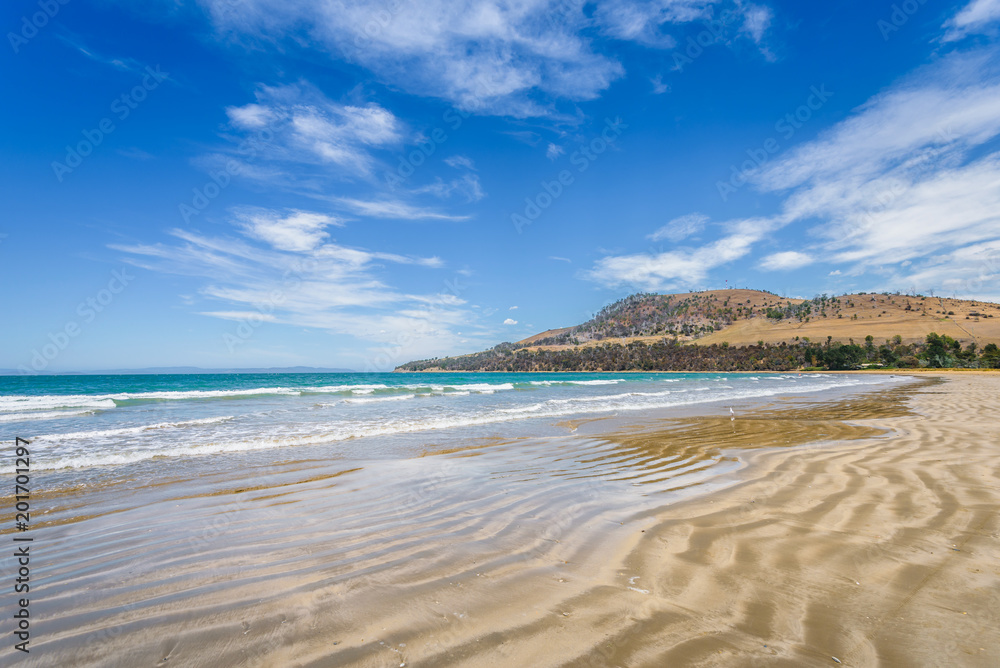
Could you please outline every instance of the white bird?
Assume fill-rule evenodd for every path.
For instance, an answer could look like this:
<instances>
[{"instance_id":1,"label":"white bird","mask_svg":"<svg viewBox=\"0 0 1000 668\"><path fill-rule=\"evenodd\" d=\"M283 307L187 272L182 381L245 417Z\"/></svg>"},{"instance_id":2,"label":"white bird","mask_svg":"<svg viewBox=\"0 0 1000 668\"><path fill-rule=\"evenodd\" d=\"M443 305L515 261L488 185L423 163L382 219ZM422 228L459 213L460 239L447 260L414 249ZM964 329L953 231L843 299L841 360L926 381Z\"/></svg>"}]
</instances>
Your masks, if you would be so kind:
<instances>
[{"instance_id":1,"label":"white bird","mask_svg":"<svg viewBox=\"0 0 1000 668\"><path fill-rule=\"evenodd\" d=\"M731 419L731 421L735 421L735 413L732 407L730 407Z\"/></svg>"}]
</instances>

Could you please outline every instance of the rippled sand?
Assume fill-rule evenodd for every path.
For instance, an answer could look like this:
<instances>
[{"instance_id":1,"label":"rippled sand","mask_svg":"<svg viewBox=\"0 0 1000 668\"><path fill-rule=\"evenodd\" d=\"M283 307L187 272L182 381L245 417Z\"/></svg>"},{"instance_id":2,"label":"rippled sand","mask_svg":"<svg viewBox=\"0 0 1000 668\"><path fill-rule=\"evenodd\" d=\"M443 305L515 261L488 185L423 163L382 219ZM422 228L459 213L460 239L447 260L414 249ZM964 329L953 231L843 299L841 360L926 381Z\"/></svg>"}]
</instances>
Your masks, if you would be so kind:
<instances>
[{"instance_id":1,"label":"rippled sand","mask_svg":"<svg viewBox=\"0 0 1000 668\"><path fill-rule=\"evenodd\" d=\"M50 498L46 525L35 530L33 637L31 657L14 656L17 665L62 666L710 666L844 665L865 666L997 666L1000 650L1000 428L996 420L1000 376L960 376L835 402L784 402L730 419L728 412L628 426L597 421L564 424L565 437L482 441L466 448L430 449L425 457L379 461L291 462L199 478L167 477L160 486L73 490Z\"/></svg>"}]
</instances>

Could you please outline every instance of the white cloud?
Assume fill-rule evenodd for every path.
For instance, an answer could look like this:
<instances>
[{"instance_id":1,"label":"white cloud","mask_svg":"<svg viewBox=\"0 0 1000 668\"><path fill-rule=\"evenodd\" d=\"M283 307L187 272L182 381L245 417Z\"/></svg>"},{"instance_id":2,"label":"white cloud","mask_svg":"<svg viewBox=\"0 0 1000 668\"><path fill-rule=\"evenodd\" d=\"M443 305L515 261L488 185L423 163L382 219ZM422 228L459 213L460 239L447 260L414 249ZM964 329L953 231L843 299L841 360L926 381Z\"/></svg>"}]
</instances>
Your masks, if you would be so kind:
<instances>
[{"instance_id":1,"label":"white cloud","mask_svg":"<svg viewBox=\"0 0 1000 668\"><path fill-rule=\"evenodd\" d=\"M554 160L566 152L564 148L553 143L549 143L546 152L546 157L551 160Z\"/></svg>"},{"instance_id":2,"label":"white cloud","mask_svg":"<svg viewBox=\"0 0 1000 668\"><path fill-rule=\"evenodd\" d=\"M766 28L761 7L723 0L658 0L651 2L607 0L592 10L579 0L459 0L431 0L374 4L365 0L243 0L235 10L231 0L202 0L219 32L255 40L257 45L269 46L283 38L294 45L316 48L365 67L384 82L413 93L445 99L466 110L519 117L551 115L555 100L593 100L624 74L622 65L605 49L595 49L591 43L595 30L606 37L634 42L655 48L672 48L677 42L670 32L679 26L711 17L716 7L729 6L743 33L757 40Z\"/></svg>"},{"instance_id":3,"label":"white cloud","mask_svg":"<svg viewBox=\"0 0 1000 668\"><path fill-rule=\"evenodd\" d=\"M842 273L839 269L829 272L828 276L838 276L842 275Z\"/></svg>"},{"instance_id":4,"label":"white cloud","mask_svg":"<svg viewBox=\"0 0 1000 668\"><path fill-rule=\"evenodd\" d=\"M283 216L281 213L263 209L243 209L237 211L236 215L243 229L253 238L266 242L277 250L292 251L306 251L315 249L329 235L323 230L328 226L334 225L339 226L343 224L337 219L326 215L294 210Z\"/></svg>"},{"instance_id":5,"label":"white cloud","mask_svg":"<svg viewBox=\"0 0 1000 668\"><path fill-rule=\"evenodd\" d=\"M703 230L709 218L702 214L696 213L673 219L665 225L646 237L653 241L660 241L665 239L674 242L678 242Z\"/></svg>"},{"instance_id":6,"label":"white cloud","mask_svg":"<svg viewBox=\"0 0 1000 668\"><path fill-rule=\"evenodd\" d=\"M945 23L943 27L949 29L943 38L945 42L958 40L970 34L982 34L990 28L995 28L994 24L1000 20L1000 0L973 0L959 12Z\"/></svg>"},{"instance_id":7,"label":"white cloud","mask_svg":"<svg viewBox=\"0 0 1000 668\"><path fill-rule=\"evenodd\" d=\"M507 310L517 310L519 307L515 305L516 306L512 306Z\"/></svg>"},{"instance_id":8,"label":"white cloud","mask_svg":"<svg viewBox=\"0 0 1000 668\"><path fill-rule=\"evenodd\" d=\"M142 72L146 65L131 58L125 57L119 58L105 55L98 52L83 43L82 39L65 31L57 35L57 38L76 50L87 58L99 63L110 66L122 72Z\"/></svg>"},{"instance_id":9,"label":"white cloud","mask_svg":"<svg viewBox=\"0 0 1000 668\"><path fill-rule=\"evenodd\" d=\"M259 320L263 322L276 322L276 318L272 315L263 313L259 311L214 311L212 312L202 312L199 314L234 321L255 320Z\"/></svg>"},{"instance_id":10,"label":"white cloud","mask_svg":"<svg viewBox=\"0 0 1000 668\"><path fill-rule=\"evenodd\" d=\"M760 5L748 4L743 8L743 23L741 27L741 31L749 36L755 43L759 44L763 41L764 35L769 27L773 18L773 11L768 7Z\"/></svg>"},{"instance_id":11,"label":"white cloud","mask_svg":"<svg viewBox=\"0 0 1000 668\"><path fill-rule=\"evenodd\" d=\"M266 159L288 162L334 166L349 174L366 174L371 173L374 161L370 151L400 144L403 138L402 124L392 113L375 103L359 105L338 103L328 99L316 88L306 83L274 87L258 86L255 103L227 108L226 112L234 128L251 136L264 130L273 138L268 142Z\"/></svg>"},{"instance_id":12,"label":"white cloud","mask_svg":"<svg viewBox=\"0 0 1000 668\"><path fill-rule=\"evenodd\" d=\"M692 250L676 250L664 252L605 257L597 261L592 269L582 276L586 278L610 287L628 285L644 290L654 291L674 289L679 286L694 287L703 282L711 269L727 264L748 254L755 243L765 237L774 227L774 222L767 219L747 219L726 223L727 235L713 242Z\"/></svg>"},{"instance_id":13,"label":"white cloud","mask_svg":"<svg viewBox=\"0 0 1000 668\"><path fill-rule=\"evenodd\" d=\"M457 221L467 220L470 216L458 216L443 213L430 209L414 206L399 200L382 199L378 200L362 200L351 198L335 198L335 201L358 214L371 217L404 220L434 220Z\"/></svg>"},{"instance_id":14,"label":"white cloud","mask_svg":"<svg viewBox=\"0 0 1000 668\"><path fill-rule=\"evenodd\" d=\"M1000 239L963 247L948 253L931 256L917 268L907 273L890 272L886 281L919 292L934 292L940 294L954 294L968 298L995 301L1000 293L996 288L1000 281Z\"/></svg>"},{"instance_id":15,"label":"white cloud","mask_svg":"<svg viewBox=\"0 0 1000 668\"><path fill-rule=\"evenodd\" d=\"M481 186L479 178L476 174L467 173L460 177L446 182L439 178L432 183L412 190L412 194L432 194L442 199L446 199L454 195L458 195L468 203L476 202L483 199L486 195Z\"/></svg>"},{"instance_id":16,"label":"white cloud","mask_svg":"<svg viewBox=\"0 0 1000 668\"><path fill-rule=\"evenodd\" d=\"M466 156L460 155L454 155L445 159L444 162L448 165L456 169L463 168L469 170L475 170L474 162Z\"/></svg>"},{"instance_id":17,"label":"white cloud","mask_svg":"<svg viewBox=\"0 0 1000 668\"><path fill-rule=\"evenodd\" d=\"M598 4L595 14L604 33L618 39L637 42L661 48L673 48L678 43L666 30L673 24L682 24L712 18L712 8L716 3L704 0L654 0L650 1L628 0L611 0Z\"/></svg>"},{"instance_id":18,"label":"white cloud","mask_svg":"<svg viewBox=\"0 0 1000 668\"><path fill-rule=\"evenodd\" d=\"M508 326L517 325L519 321L509 318L508 318L504 320L503 324Z\"/></svg>"},{"instance_id":19,"label":"white cloud","mask_svg":"<svg viewBox=\"0 0 1000 668\"><path fill-rule=\"evenodd\" d=\"M811 256L797 251L786 251L769 255L763 258L760 263L761 268L768 271L797 269L811 264L815 261Z\"/></svg>"},{"instance_id":20,"label":"white cloud","mask_svg":"<svg viewBox=\"0 0 1000 668\"><path fill-rule=\"evenodd\" d=\"M387 164L379 153L400 147L409 136L402 123L389 111L374 103L345 104L328 99L311 84L301 82L285 86L258 86L255 103L226 108L231 128L240 133L233 151L204 156L199 161L208 172L231 170L228 163L235 161L242 177L331 203L355 215L403 220L466 220L470 216L450 214L410 202L379 187L380 180L373 178L377 166ZM466 172L456 178L445 181L439 177L432 183L406 191L405 195L431 195L442 199L455 198L468 203L477 202L486 196L471 160L464 156L451 156L445 160L447 165ZM328 194L343 189L345 181L361 182L349 197ZM320 230L312 230L310 240L316 235L324 235ZM298 243L309 243L303 237Z\"/></svg>"},{"instance_id":21,"label":"white cloud","mask_svg":"<svg viewBox=\"0 0 1000 668\"><path fill-rule=\"evenodd\" d=\"M652 86L653 93L657 95L667 93L671 91L671 86L663 82L661 73L656 75L656 76L650 79Z\"/></svg>"}]
</instances>

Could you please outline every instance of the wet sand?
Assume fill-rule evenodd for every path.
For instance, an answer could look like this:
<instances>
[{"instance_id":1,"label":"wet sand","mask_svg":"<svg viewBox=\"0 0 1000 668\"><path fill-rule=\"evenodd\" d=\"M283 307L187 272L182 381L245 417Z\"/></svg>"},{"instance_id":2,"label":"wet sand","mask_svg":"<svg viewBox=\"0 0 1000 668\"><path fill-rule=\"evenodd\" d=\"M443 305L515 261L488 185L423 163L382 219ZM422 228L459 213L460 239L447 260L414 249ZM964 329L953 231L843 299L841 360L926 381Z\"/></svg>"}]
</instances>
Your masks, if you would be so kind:
<instances>
[{"instance_id":1,"label":"wet sand","mask_svg":"<svg viewBox=\"0 0 1000 668\"><path fill-rule=\"evenodd\" d=\"M35 532L32 653L13 657L15 665L70 666L779 666L859 666L996 666L1000 657L1000 428L996 419L1000 376L952 375L886 391L831 401L779 400L729 419L728 411L628 425L598 420L564 423L565 437L487 441L460 448L433 448L423 457L374 461L284 461L265 468L217 472L205 477L166 476L156 488L82 489L50 499L51 512Z\"/></svg>"}]
</instances>

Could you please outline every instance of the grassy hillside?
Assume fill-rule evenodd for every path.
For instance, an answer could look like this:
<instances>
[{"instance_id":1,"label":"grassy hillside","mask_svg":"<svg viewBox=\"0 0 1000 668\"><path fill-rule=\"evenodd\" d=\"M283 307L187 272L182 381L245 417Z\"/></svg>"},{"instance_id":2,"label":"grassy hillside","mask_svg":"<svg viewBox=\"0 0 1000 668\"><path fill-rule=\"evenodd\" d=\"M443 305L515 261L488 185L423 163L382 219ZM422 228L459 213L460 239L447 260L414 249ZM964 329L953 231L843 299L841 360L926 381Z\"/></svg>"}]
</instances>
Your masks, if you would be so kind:
<instances>
[{"instance_id":1,"label":"grassy hillside","mask_svg":"<svg viewBox=\"0 0 1000 668\"><path fill-rule=\"evenodd\" d=\"M419 361L400 366L398 370L586 370L665 369L688 370L784 370L821 365L845 368L862 365L894 366L903 365L972 366L991 365L990 357L983 363L982 352L1000 343L1000 304L915 295L858 293L831 297L824 295L810 300L786 299L769 292L746 290L719 290L666 295L636 294L605 307L593 319L576 326L549 330L515 343L504 343L488 351L458 357ZM935 341L929 353L928 334L939 334L943 353ZM848 361L841 364L840 349L846 351Z\"/></svg>"}]
</instances>

